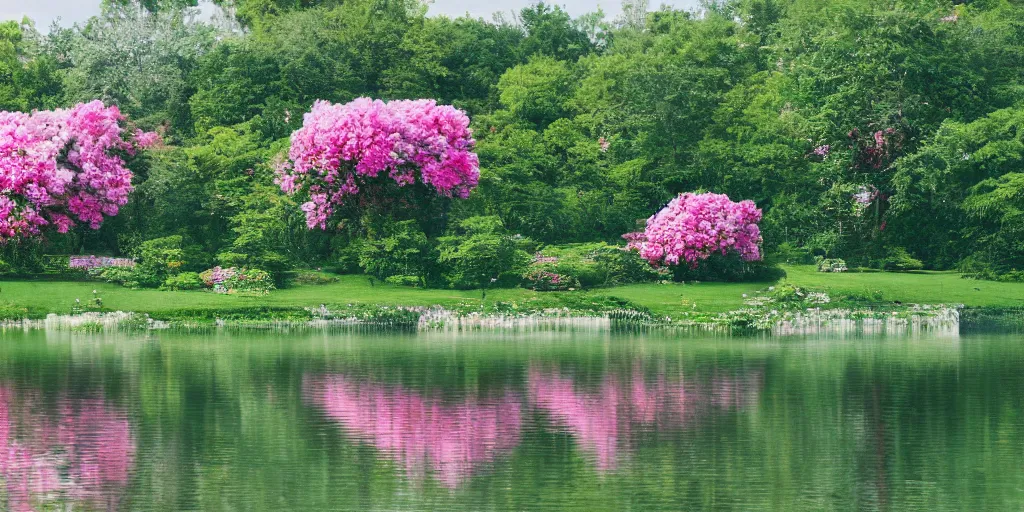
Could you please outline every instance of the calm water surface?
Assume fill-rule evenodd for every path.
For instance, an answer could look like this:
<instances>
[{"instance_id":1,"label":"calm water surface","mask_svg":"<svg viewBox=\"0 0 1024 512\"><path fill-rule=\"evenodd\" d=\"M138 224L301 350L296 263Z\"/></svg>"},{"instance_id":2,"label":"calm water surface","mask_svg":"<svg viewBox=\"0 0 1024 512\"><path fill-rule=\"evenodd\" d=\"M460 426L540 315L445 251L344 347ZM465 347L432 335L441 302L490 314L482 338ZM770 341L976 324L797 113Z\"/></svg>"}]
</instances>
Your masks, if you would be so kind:
<instances>
[{"instance_id":1,"label":"calm water surface","mask_svg":"<svg viewBox=\"0 0 1024 512\"><path fill-rule=\"evenodd\" d=\"M0 510L477 510L510 511L559 510L1024 510L1024 340L1018 337L790 339L672 339L658 335L583 333L444 335L374 335L345 333L104 335L6 331L0 336Z\"/></svg>"}]
</instances>

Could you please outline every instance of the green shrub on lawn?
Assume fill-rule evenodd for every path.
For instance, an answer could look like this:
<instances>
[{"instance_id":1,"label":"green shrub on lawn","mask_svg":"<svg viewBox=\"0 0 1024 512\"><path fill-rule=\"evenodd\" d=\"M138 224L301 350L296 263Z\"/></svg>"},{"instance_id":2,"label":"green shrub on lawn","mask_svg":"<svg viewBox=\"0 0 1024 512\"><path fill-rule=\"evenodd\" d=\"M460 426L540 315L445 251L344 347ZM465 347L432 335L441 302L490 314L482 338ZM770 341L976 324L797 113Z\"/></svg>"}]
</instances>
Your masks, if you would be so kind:
<instances>
[{"instance_id":1,"label":"green shrub on lawn","mask_svg":"<svg viewBox=\"0 0 1024 512\"><path fill-rule=\"evenodd\" d=\"M882 269L889 271L914 271L923 269L924 265L922 261L914 258L909 254L907 250L901 247L897 247L890 250L887 256L882 261Z\"/></svg>"},{"instance_id":2,"label":"green shrub on lawn","mask_svg":"<svg viewBox=\"0 0 1024 512\"><path fill-rule=\"evenodd\" d=\"M198 272L183 272L167 278L163 284L162 289L171 290L198 290L204 288L205 285Z\"/></svg>"},{"instance_id":3,"label":"green shrub on lawn","mask_svg":"<svg viewBox=\"0 0 1024 512\"><path fill-rule=\"evenodd\" d=\"M412 275L394 275L386 278L385 282L392 285L412 287L421 287L423 284L423 280L421 277Z\"/></svg>"},{"instance_id":4,"label":"green shrub on lawn","mask_svg":"<svg viewBox=\"0 0 1024 512\"><path fill-rule=\"evenodd\" d=\"M337 276L315 271L302 270L289 273L286 277L287 282L292 285L300 285L304 286L333 284L340 280Z\"/></svg>"},{"instance_id":5,"label":"green shrub on lawn","mask_svg":"<svg viewBox=\"0 0 1024 512\"><path fill-rule=\"evenodd\" d=\"M605 286L655 281L665 277L646 262L634 251L626 251L622 247L603 243L584 243L546 246L534 255L534 259L524 277L531 287L545 288L544 282L553 279L552 275L558 276L558 289L565 289L569 287L584 287Z\"/></svg>"},{"instance_id":6,"label":"green shrub on lawn","mask_svg":"<svg viewBox=\"0 0 1024 512\"><path fill-rule=\"evenodd\" d=\"M439 254L438 263L444 277L450 287L461 289L484 289L492 287L514 286L518 283L530 260L530 255L520 248L521 238L508 234L497 217L470 217L458 223L447 236L440 238L438 248Z\"/></svg>"},{"instance_id":7,"label":"green shrub on lawn","mask_svg":"<svg viewBox=\"0 0 1024 512\"><path fill-rule=\"evenodd\" d=\"M118 284L130 288L156 288L162 285L164 281L163 276L155 273L150 269L142 266L134 267L109 267L95 268L88 271L88 275L92 278L101 280L109 283Z\"/></svg>"}]
</instances>

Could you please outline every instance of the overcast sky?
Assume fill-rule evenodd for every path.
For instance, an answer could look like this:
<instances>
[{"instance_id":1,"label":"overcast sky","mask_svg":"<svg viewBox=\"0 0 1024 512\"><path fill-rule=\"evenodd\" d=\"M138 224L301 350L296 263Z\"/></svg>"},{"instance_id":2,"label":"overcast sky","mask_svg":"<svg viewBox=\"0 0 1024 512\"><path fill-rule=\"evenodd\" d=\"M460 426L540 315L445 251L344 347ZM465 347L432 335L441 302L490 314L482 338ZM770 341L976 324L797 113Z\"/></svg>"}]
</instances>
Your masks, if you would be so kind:
<instances>
[{"instance_id":1,"label":"overcast sky","mask_svg":"<svg viewBox=\"0 0 1024 512\"><path fill-rule=\"evenodd\" d=\"M54 20L59 19L61 24L67 26L83 21L99 12L100 0L0 0L0 20L19 20L26 15L36 21L37 27L44 31ZM504 0L500 1L472 0L434 0L430 7L430 13L457 16L465 13L490 19L492 13L496 11L508 12L519 9L534 2L534 0ZM621 0L548 0L564 7L573 17L595 11L599 6L611 19L619 14ZM652 9L663 3L681 8L691 8L697 5L698 0L651 0L650 4Z\"/></svg>"}]
</instances>

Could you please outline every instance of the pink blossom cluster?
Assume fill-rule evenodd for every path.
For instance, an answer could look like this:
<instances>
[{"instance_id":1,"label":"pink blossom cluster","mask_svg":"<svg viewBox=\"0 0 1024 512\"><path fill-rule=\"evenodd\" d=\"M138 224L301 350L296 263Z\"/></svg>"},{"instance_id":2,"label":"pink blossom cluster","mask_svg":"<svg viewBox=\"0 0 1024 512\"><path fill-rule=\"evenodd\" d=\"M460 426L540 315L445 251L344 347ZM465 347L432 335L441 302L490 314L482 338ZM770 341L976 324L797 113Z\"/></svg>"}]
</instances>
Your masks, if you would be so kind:
<instances>
[{"instance_id":1,"label":"pink blossom cluster","mask_svg":"<svg viewBox=\"0 0 1024 512\"><path fill-rule=\"evenodd\" d=\"M158 136L140 131L128 137L121 125L125 119L116 106L106 107L98 100L65 110L37 111L29 114L17 112L0 112L0 242L39 234L44 226L53 225L60 232L66 232L80 221L96 230L106 217L116 215L132 190L132 172L125 166L124 156L134 154L136 150L156 143Z\"/></svg>"},{"instance_id":2,"label":"pink blossom cluster","mask_svg":"<svg viewBox=\"0 0 1024 512\"><path fill-rule=\"evenodd\" d=\"M735 250L744 260L752 261L761 259L760 246L762 240L758 224L763 214L752 201L733 202L724 194L705 193L701 194L685 193L672 200L664 209L648 219L645 231L641 233L630 233L622 236L629 242L628 247L638 250L641 256L653 265L677 265L684 261L694 265L715 253L725 254Z\"/></svg>"},{"instance_id":3,"label":"pink blossom cluster","mask_svg":"<svg viewBox=\"0 0 1024 512\"><path fill-rule=\"evenodd\" d=\"M72 269L84 269L116 267L134 267L136 264L135 259L125 258L99 257L90 255L91 256L70 256L68 267Z\"/></svg>"},{"instance_id":4,"label":"pink blossom cluster","mask_svg":"<svg viewBox=\"0 0 1024 512\"><path fill-rule=\"evenodd\" d=\"M310 200L302 205L309 227L324 229L335 208L383 175L401 186L418 184L429 187L442 196L466 198L479 181L479 160L473 149L475 144L466 114L452 106L438 105L432 100L405 100L386 102L361 97L343 106L319 100L304 118L304 126L292 134L289 162L279 166L277 182L285 193L309 192Z\"/></svg>"},{"instance_id":5,"label":"pink blossom cluster","mask_svg":"<svg viewBox=\"0 0 1024 512\"><path fill-rule=\"evenodd\" d=\"M342 375L329 375L306 379L304 395L322 409L326 417L337 423L353 436L371 443L380 450L403 463L412 479L421 481L430 467L442 485L454 488L467 479L475 470L492 465L498 457L510 452L519 442L522 421L520 399L511 392L490 401L470 396L456 403L444 403L437 399L426 397L400 386L388 386L370 382L360 382Z\"/></svg>"},{"instance_id":6,"label":"pink blossom cluster","mask_svg":"<svg viewBox=\"0 0 1024 512\"><path fill-rule=\"evenodd\" d=\"M235 277L238 271L235 267L224 268L217 266L200 274L202 280L207 287L213 287L218 285L222 285L231 278Z\"/></svg>"},{"instance_id":7,"label":"pink blossom cluster","mask_svg":"<svg viewBox=\"0 0 1024 512\"><path fill-rule=\"evenodd\" d=\"M51 415L39 413L39 400L36 393L27 393L0 386L0 476L6 488L7 510L20 511L55 508L116 509L121 494L129 482L135 461L136 447L134 435L124 412L110 406L102 399L73 400L64 398L60 401L58 414Z\"/></svg>"}]
</instances>

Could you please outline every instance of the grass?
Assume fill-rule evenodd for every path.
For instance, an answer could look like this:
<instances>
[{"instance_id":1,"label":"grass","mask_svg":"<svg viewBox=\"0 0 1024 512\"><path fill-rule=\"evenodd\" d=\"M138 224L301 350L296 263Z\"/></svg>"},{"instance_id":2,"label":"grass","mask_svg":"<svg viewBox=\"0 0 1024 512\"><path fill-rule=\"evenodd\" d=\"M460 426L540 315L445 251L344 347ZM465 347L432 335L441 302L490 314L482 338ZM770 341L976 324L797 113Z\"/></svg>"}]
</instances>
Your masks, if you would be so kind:
<instances>
[{"instance_id":1,"label":"grass","mask_svg":"<svg viewBox=\"0 0 1024 512\"><path fill-rule=\"evenodd\" d=\"M826 291L833 296L852 294L867 295L880 292L885 301L899 301L904 303L931 304L961 304L978 307L1009 307L1024 306L1024 283L1008 283L962 279L959 273L926 271L906 273L848 273L834 274L817 272L813 266L785 266L788 281L800 287Z\"/></svg>"},{"instance_id":2,"label":"grass","mask_svg":"<svg viewBox=\"0 0 1024 512\"><path fill-rule=\"evenodd\" d=\"M105 283L48 281L0 281L0 309L26 308L31 316L39 317L49 313L69 313L76 298L85 303L96 289L106 309L149 313L157 319L204 312L210 314L256 308L283 309L317 306L322 303L332 305L363 304L422 306L472 307L484 304L479 291L441 290L424 290L372 283L364 276L341 276L337 283L301 286L274 291L269 296L246 296L222 295L198 291L182 291L132 290ZM884 301L922 304L961 303L971 306L992 306L1003 307L1024 306L1024 284L966 280L951 272L825 274L816 272L813 266L785 266L789 282L801 287L827 292L834 297L849 295L864 297L881 296ZM540 293L522 289L490 290L485 303L514 302L525 307L583 307L604 297L617 297L647 308L659 316L675 316L684 311L718 313L743 307L743 294L751 294L766 287L768 283L701 283L697 284L648 284L621 286L582 292L554 292Z\"/></svg>"}]
</instances>

